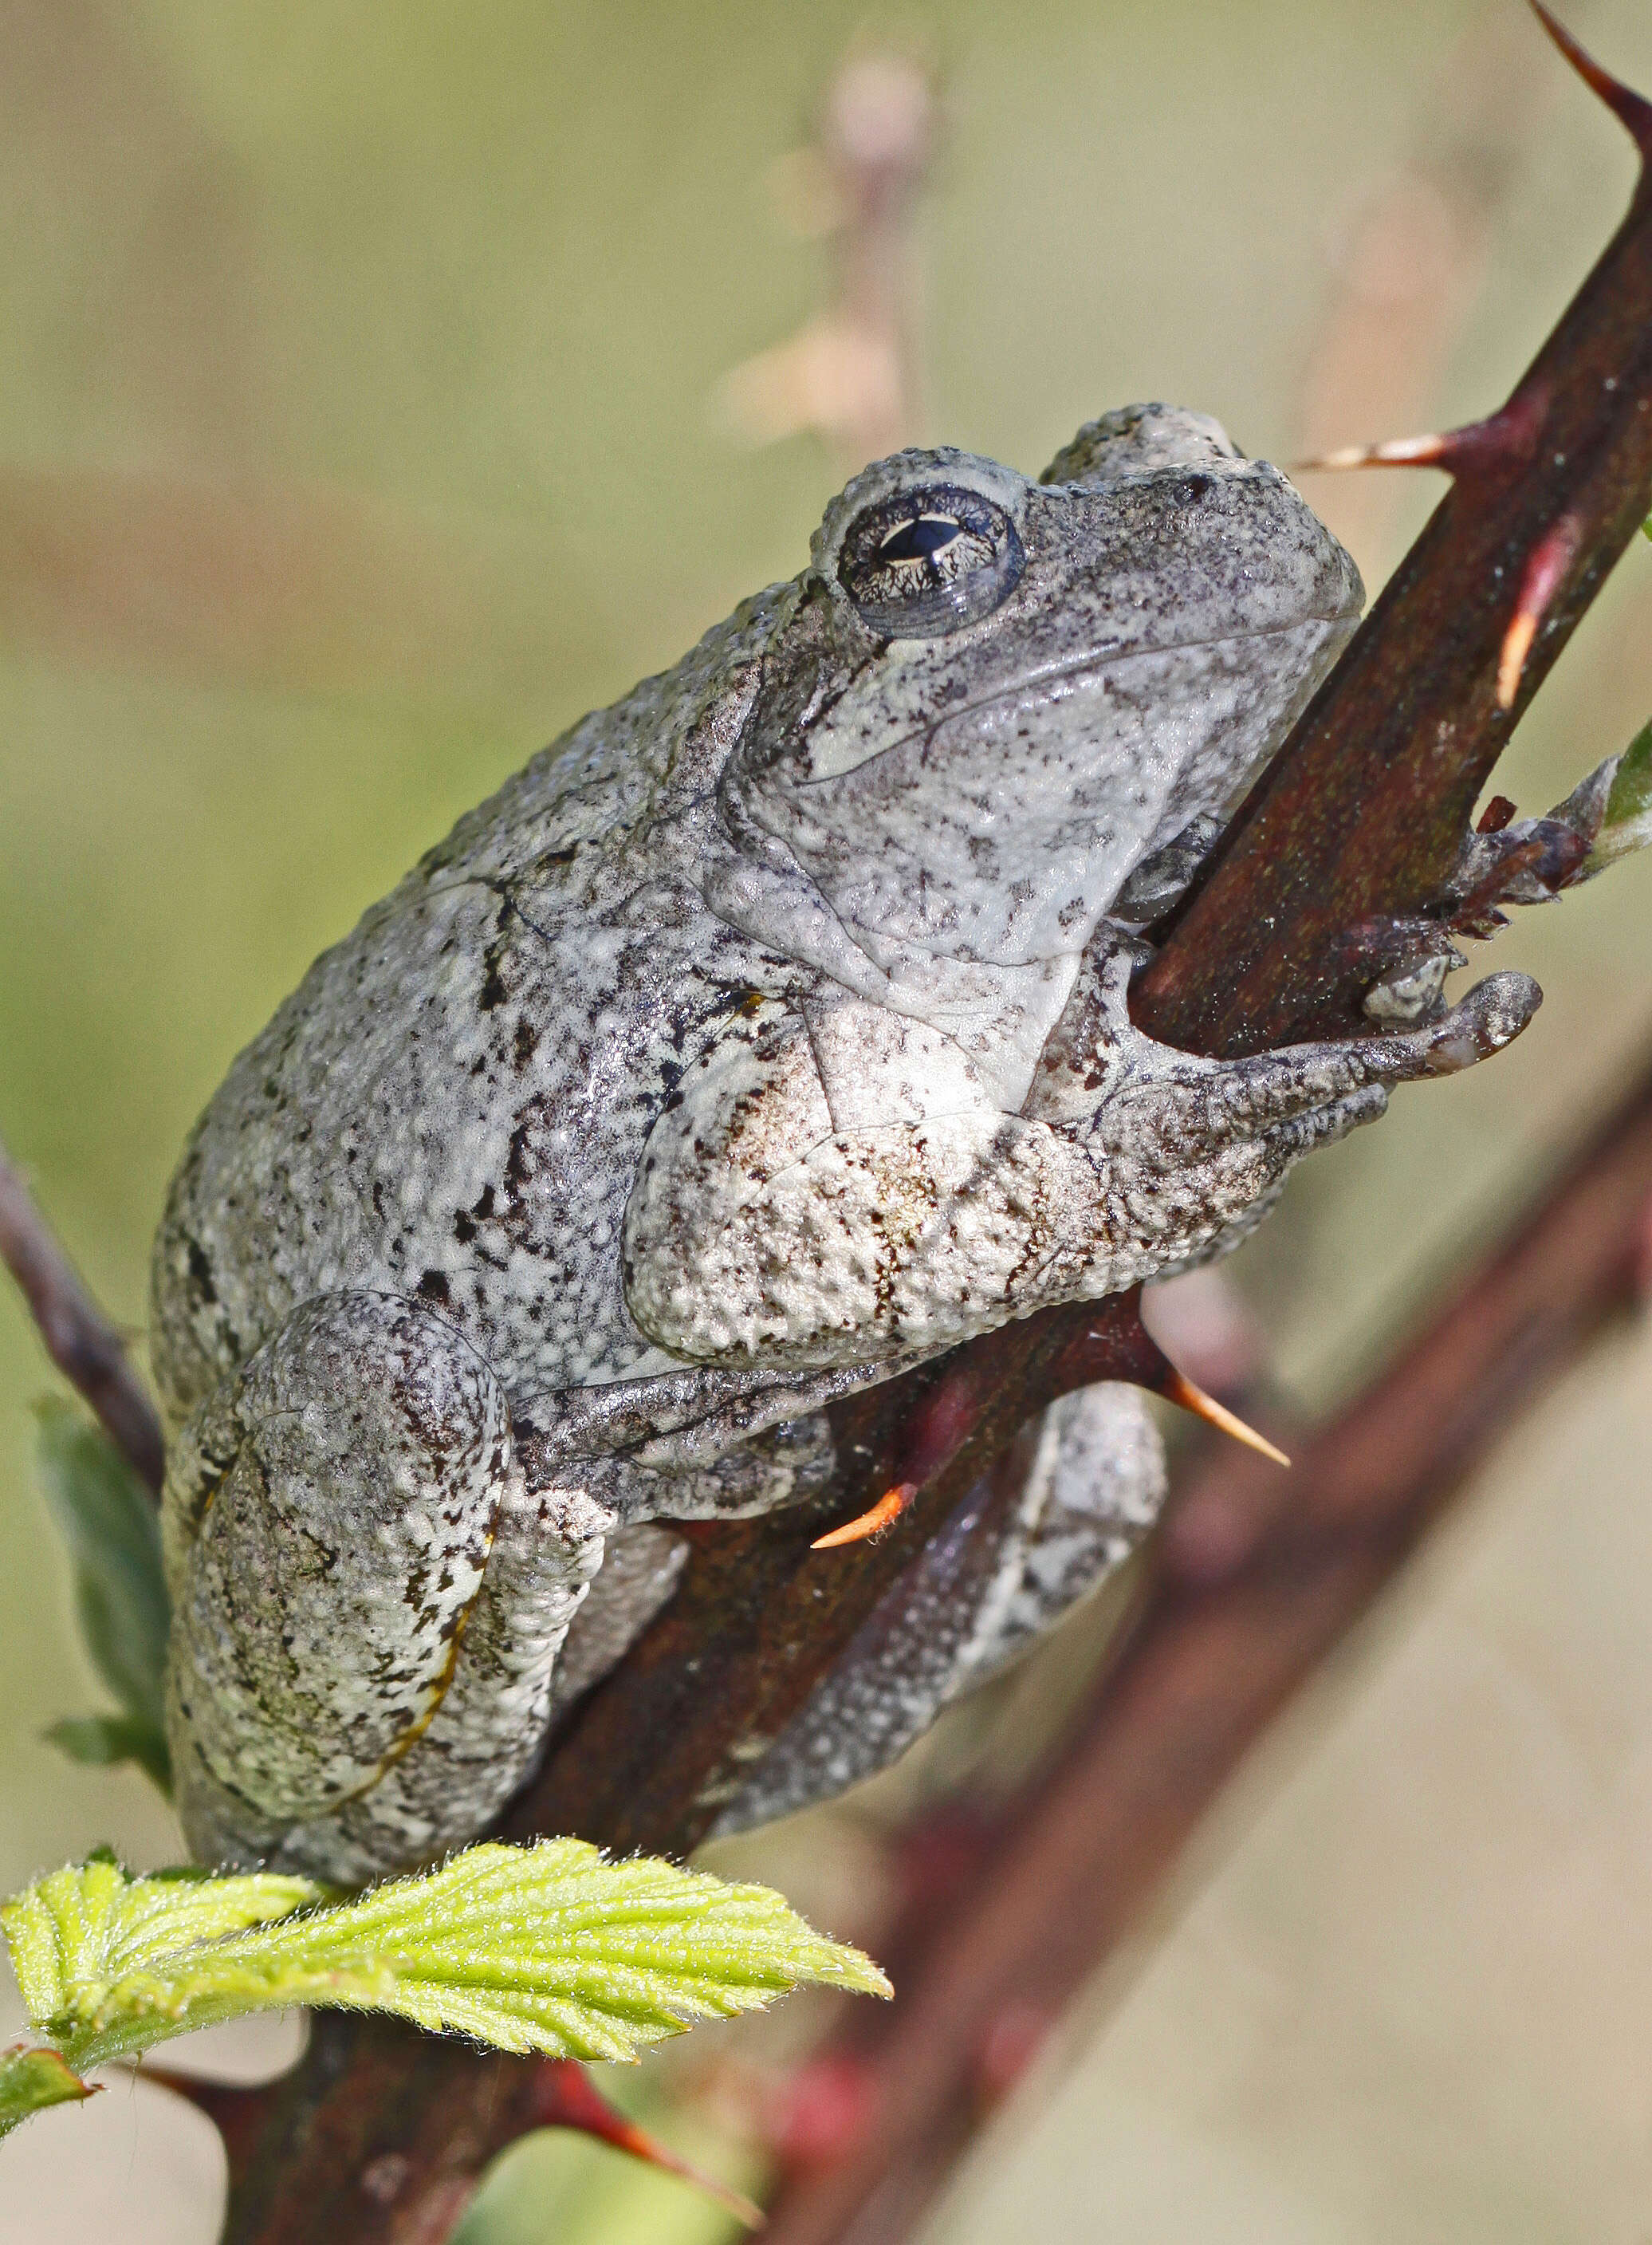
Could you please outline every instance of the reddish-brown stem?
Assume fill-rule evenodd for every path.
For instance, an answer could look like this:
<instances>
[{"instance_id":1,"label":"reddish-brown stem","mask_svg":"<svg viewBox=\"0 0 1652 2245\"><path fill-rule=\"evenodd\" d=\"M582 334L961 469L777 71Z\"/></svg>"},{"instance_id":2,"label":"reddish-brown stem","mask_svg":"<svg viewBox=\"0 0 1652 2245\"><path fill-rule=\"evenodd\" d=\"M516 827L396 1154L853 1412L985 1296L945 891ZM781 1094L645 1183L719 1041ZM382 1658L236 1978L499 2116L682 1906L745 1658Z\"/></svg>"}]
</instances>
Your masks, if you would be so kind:
<instances>
[{"instance_id":1,"label":"reddish-brown stem","mask_svg":"<svg viewBox=\"0 0 1652 2245\"><path fill-rule=\"evenodd\" d=\"M884 1948L897 2002L850 2019L835 2055L857 2069L861 2126L836 2158L798 2164L770 2217L773 2245L897 2245L1015 2071L1002 2061L1005 2022L1026 2027L1015 2047L1032 2055L1034 2022L1051 2021L1134 1923L1200 1817L1269 1721L1375 1597L1475 1467L1612 1314L1641 1297L1652 1192L1652 1068L1619 1111L1506 1242L1448 1296L1368 1391L1311 1441L1287 1485L1239 1453L1222 1451L1174 1505L1114 1663L1093 1692L1055 1768L1011 1806L959 1894L925 1900Z\"/></svg>"}]
</instances>

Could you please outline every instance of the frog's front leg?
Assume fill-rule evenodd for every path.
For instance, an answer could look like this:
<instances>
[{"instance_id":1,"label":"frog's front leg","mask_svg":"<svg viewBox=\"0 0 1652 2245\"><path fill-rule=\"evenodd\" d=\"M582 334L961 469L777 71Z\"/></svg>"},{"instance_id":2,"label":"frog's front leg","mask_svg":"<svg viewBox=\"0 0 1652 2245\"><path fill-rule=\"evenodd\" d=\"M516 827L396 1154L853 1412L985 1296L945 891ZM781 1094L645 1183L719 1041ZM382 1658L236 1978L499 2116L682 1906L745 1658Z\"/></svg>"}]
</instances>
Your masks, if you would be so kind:
<instances>
[{"instance_id":1,"label":"frog's front leg","mask_svg":"<svg viewBox=\"0 0 1652 2245\"><path fill-rule=\"evenodd\" d=\"M1046 1043L1022 1112L1063 1127L1081 1129L1126 1197L1125 1226L1137 1234L1158 1272L1222 1251L1238 1242L1271 1206L1289 1170L1303 1153L1385 1112L1390 1089L1399 1082L1456 1073L1503 1048L1526 1028L1542 999L1531 978L1507 971L1487 977L1450 1011L1409 1032L1290 1046L1229 1061L1216 1061L1158 1044L1134 1028L1128 1013L1128 982L1141 946L1104 922L1083 962L1069 1002Z\"/></svg>"},{"instance_id":2,"label":"frog's front leg","mask_svg":"<svg viewBox=\"0 0 1652 2245\"><path fill-rule=\"evenodd\" d=\"M486 1363L450 1326L416 1304L381 1293L341 1292L308 1301L198 1409L174 1446L163 1514L173 1605L167 1716L180 1814L195 1855L206 1862L269 1862L351 1882L436 1855L483 1828L526 1773L543 1733L556 1653L597 1562L610 1516L579 1489L529 1489L515 1456L507 1400Z\"/></svg>"},{"instance_id":3,"label":"frog's front leg","mask_svg":"<svg viewBox=\"0 0 1652 2245\"><path fill-rule=\"evenodd\" d=\"M626 1301L643 1332L679 1355L701 1361L816 1367L939 1346L966 1333L972 1310L987 1312L1026 1254L1026 1239L1092 1186L1083 1150L1050 1129L1002 1114L972 1081L955 1043L924 1025L866 1005L842 1005L824 1021L809 1021L774 1003L716 1043L684 1075L651 1133L627 1209L624 1243ZM859 1034L865 1052L823 1069L819 1048L823 1031L840 1048Z\"/></svg>"},{"instance_id":4,"label":"frog's front leg","mask_svg":"<svg viewBox=\"0 0 1652 2245\"><path fill-rule=\"evenodd\" d=\"M1535 1010L1536 987L1520 975L1493 976L1440 1021L1412 1034L1306 1045L1222 1064L1154 1045L1132 1029L1123 1001L1127 961L1108 961L1073 994L1019 1114L1005 1115L972 1084L952 1042L925 1025L863 1006L839 1009L861 1021L875 1059L843 1095L822 1069L809 1027L774 1007L743 1037L718 1044L684 1077L652 1133L626 1215L626 1299L641 1329L677 1354L701 1360L827 1365L944 1348L1051 1302L1098 1297L1218 1249L1252 1220L1301 1155L1383 1112L1391 1083L1461 1068L1507 1043Z\"/></svg>"}]
</instances>

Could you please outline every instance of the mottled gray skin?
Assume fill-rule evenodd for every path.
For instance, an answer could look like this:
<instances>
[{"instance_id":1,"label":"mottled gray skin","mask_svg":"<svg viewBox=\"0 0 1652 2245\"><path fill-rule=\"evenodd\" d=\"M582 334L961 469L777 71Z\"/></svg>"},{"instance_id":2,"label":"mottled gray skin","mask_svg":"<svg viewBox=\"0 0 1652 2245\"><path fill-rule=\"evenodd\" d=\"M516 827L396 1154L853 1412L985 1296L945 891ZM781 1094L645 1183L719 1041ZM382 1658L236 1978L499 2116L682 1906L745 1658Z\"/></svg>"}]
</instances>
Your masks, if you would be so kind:
<instances>
[{"instance_id":1,"label":"mottled gray skin","mask_svg":"<svg viewBox=\"0 0 1652 2245\"><path fill-rule=\"evenodd\" d=\"M1140 928L1175 893L1354 626L1361 593L1353 565L1275 469L1240 458L1214 422L1154 406L1091 424L1038 483L959 452L909 452L865 471L831 505L802 575L746 603L670 672L584 721L468 817L311 973L232 1069L184 1153L155 1248L155 1369L175 1431L165 1521L174 1606L169 1717L185 1828L200 1855L360 1879L435 1855L479 1831L531 1770L552 1710L617 1659L675 1579L679 1540L649 1523L762 1511L806 1496L832 1468L823 1403L1046 1303L1099 1295L1220 1251L1255 1221L1299 1154L1381 1111L1389 1082L1464 1065L1519 1031L1536 999L1519 977L1498 976L1431 1027L1360 1044L1307 1047L1224 1067L1151 1045L1129 1026L1124 993ZM1109 1389L1062 1407L1027 1500L966 1596L924 1596L798 1719L724 1817L728 1826L827 1793L895 1753L941 1706L1114 1565L1157 1506L1162 1465L1138 1398Z\"/></svg>"}]
</instances>

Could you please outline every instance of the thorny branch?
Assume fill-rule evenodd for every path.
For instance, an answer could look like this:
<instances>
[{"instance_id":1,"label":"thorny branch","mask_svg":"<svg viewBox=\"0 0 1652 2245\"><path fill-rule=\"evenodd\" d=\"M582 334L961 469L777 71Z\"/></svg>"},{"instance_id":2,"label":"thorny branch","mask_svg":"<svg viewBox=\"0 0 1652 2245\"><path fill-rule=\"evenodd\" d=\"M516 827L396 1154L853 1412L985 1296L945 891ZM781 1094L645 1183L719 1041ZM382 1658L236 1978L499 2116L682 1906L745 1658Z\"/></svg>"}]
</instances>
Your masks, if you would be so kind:
<instances>
[{"instance_id":1,"label":"thorny branch","mask_svg":"<svg viewBox=\"0 0 1652 2245\"><path fill-rule=\"evenodd\" d=\"M1472 804L1516 719L1652 501L1652 199L1645 169L1627 218L1505 410L1475 429L1412 451L1455 473L1457 483L1245 808L1211 876L1164 939L1134 995L1137 1019L1157 1035L1220 1056L1346 1027L1373 979L1439 940L1465 909L1458 874ZM620 1672L579 1707L509 1828L573 1830L618 1845L684 1849L705 1833L731 1779L783 1726L965 1492L985 1475L1007 1502L1018 1429L1051 1396L1133 1367L1141 1347L1129 1303L1044 1312L843 1407L836 1429L846 1468L825 1511L839 1519L888 1483L906 1432L943 1378L970 1400L959 1445L883 1544L811 1556L812 1518L798 1514L701 1532L681 1591ZM297 2072L240 2106L231 2131L230 2244L434 2245L447 2234L486 2158L521 2131L533 2106L521 2066L381 2025L334 2022L319 2031ZM1312 1580L1267 1564L1266 1507L1226 1561L1250 1623L1236 1660L1263 1662L1244 1719L1200 1741L1205 1798L1272 1708L1398 1563L1453 1476L1444 1449L1430 1470L1364 1481L1364 1511L1327 1515L1321 1532L1351 1539L1340 1572L1322 1552ZM1095 1722L1139 1756L1151 1740L1151 1605ZM1195 1806L1135 1824L1122 1791L1115 1812L1135 1853L1133 1898L1166 1866ZM1200 1508L1181 1509L1154 1597L1178 1601L1176 1626L1197 1633L1200 1614L1185 1542ZM1652 155L1652 110L1572 54L1582 73ZM1357 1428L1340 1428L1314 1452L1314 1486L1350 1489ZM1524 1401L1531 1369L1511 1345L1500 1374ZM1478 1368L1441 1402L1469 1413ZM1497 899L1480 881L1472 902L1481 924Z\"/></svg>"},{"instance_id":2,"label":"thorny branch","mask_svg":"<svg viewBox=\"0 0 1652 2245\"><path fill-rule=\"evenodd\" d=\"M1150 1556L1151 1575L1058 1760L977 1841L965 1879L949 1897L926 1890L880 1948L899 1999L871 2020L857 2013L823 2065L848 2074L861 2124L832 2160L798 2166L771 2214L770 2245L897 2245L1070 1997L1126 1934L1212 1801L1263 1729L1371 1602L1486 1455L1612 1315L1645 1299L1652 1221L1652 1066L1622 1105L1500 1245L1444 1300L1375 1382L1305 1447L1288 1482L1229 1448L1176 1498Z\"/></svg>"}]
</instances>

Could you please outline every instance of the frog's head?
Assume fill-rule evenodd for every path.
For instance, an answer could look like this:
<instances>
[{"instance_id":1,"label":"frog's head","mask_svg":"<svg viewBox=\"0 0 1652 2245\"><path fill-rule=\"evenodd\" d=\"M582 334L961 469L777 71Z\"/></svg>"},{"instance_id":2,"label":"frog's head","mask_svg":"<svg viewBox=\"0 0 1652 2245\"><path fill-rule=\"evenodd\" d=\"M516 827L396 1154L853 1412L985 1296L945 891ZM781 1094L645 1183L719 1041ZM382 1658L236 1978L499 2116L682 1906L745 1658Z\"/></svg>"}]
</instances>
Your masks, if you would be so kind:
<instances>
[{"instance_id":1,"label":"frog's head","mask_svg":"<svg viewBox=\"0 0 1652 2245\"><path fill-rule=\"evenodd\" d=\"M1242 458L1217 424L1203 416L1148 404L1087 424L1036 484L990 461L953 451L907 451L866 469L832 504L813 543L811 564L782 606L727 782L743 815L802 865L857 944L888 971L917 953L1012 967L1079 953L1134 866L1201 814L1224 811L1283 736L1354 627L1363 593L1353 562L1276 468Z\"/></svg>"}]
</instances>

